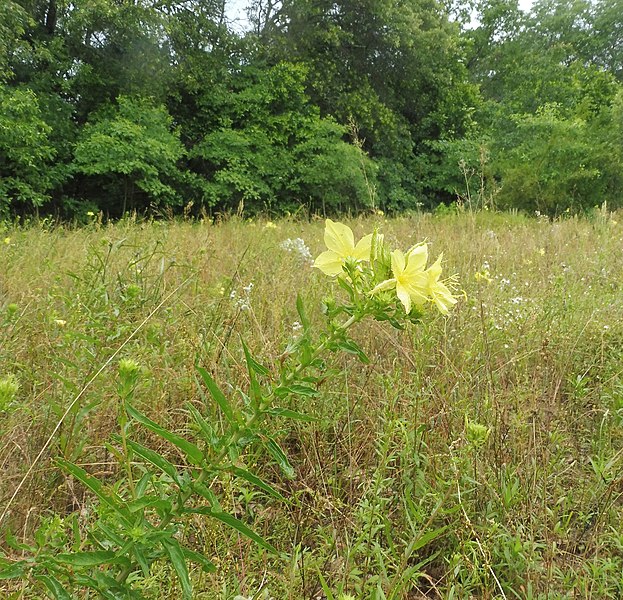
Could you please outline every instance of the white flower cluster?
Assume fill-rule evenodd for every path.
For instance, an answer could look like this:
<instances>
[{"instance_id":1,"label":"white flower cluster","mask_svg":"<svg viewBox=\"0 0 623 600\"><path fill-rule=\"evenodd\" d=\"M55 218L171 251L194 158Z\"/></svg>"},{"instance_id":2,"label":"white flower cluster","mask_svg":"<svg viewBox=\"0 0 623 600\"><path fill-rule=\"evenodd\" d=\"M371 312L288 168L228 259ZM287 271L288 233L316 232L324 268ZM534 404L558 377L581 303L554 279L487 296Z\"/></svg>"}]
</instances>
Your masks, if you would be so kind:
<instances>
[{"instance_id":1,"label":"white flower cluster","mask_svg":"<svg viewBox=\"0 0 623 600\"><path fill-rule=\"evenodd\" d=\"M242 311L250 310L251 306L250 302L250 298L251 292L254 286L253 282L251 282L247 285L242 288L243 293L239 295L236 290L232 290L230 294L230 298L236 308Z\"/></svg>"},{"instance_id":2,"label":"white flower cluster","mask_svg":"<svg viewBox=\"0 0 623 600\"><path fill-rule=\"evenodd\" d=\"M309 249L302 238L298 238L292 239L288 238L281 243L280 246L285 251L296 253L304 264L313 264L313 258Z\"/></svg>"}]
</instances>

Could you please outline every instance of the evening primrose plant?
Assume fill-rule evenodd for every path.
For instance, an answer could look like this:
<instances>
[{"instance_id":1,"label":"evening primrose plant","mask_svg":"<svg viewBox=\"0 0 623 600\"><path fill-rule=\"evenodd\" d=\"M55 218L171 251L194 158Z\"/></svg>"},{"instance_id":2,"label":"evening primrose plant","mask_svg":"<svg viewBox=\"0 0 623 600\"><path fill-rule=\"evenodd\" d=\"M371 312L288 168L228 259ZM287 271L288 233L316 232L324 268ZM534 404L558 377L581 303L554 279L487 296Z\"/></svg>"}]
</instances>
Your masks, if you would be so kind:
<instances>
[{"instance_id":1,"label":"evening primrose plant","mask_svg":"<svg viewBox=\"0 0 623 600\"><path fill-rule=\"evenodd\" d=\"M391 310L392 295L382 294L393 289L402 305L406 316L412 316L430 303L434 304L446 316L457 300L450 288L455 284L454 277L444 281L440 280L442 255L427 269L428 255L428 245L423 242L416 244L404 253L399 249L391 251L387 248L383 235L377 231L365 236L355 245L353 231L347 226L327 219L324 239L328 250L319 255L313 265L327 275L338 277L352 297L357 293L375 298L375 302L361 305L372 311L373 316L380 318Z\"/></svg>"},{"instance_id":2,"label":"evening primrose plant","mask_svg":"<svg viewBox=\"0 0 623 600\"><path fill-rule=\"evenodd\" d=\"M280 468L285 477L294 477L295 472L274 430L284 432L283 421L315 421L311 417L294 409L297 399L317 397L330 369L330 358L339 351L355 355L364 363L369 362L364 352L348 334L351 327L368 317L402 328L408 323L418 321L430 305L446 315L457 301L452 292L453 279L441 281L441 256L428 267L428 246L420 242L404 252L390 249L381 233L376 230L355 242L353 231L346 225L327 219L324 236L327 249L316 258L313 266L335 281L343 293L327 297L323 304L324 326L313 326L300 295L295 302L299 320L287 347L273 370L263 365L241 340L247 376L243 387L220 386L207 365L197 360L197 378L202 390L203 406L188 402L187 411L189 422L183 433L169 430L144 413L135 400L135 391L145 373L131 356L120 360L117 372L118 432L106 447L118 463L113 480L103 480L67 459L57 459L58 466L92 495L92 507L84 512L88 522L72 528L63 547L42 542L32 547L19 546L15 556L0 556L0 579L19 579L57 599L68 600L79 589L89 589L106 599L141 598L141 581L150 577L155 563L168 563L177 576L183 600L193 599L191 565L208 572L216 570L216 565L189 541L193 537L184 534L192 519L202 518L227 527L278 557L279 549L227 510L226 488L251 486L277 501L284 500L280 492L247 466L248 458L263 450ZM161 440L154 449L133 439L140 429ZM279 427L270 427L270 420L279 419ZM223 418L214 419L215 407Z\"/></svg>"}]
</instances>

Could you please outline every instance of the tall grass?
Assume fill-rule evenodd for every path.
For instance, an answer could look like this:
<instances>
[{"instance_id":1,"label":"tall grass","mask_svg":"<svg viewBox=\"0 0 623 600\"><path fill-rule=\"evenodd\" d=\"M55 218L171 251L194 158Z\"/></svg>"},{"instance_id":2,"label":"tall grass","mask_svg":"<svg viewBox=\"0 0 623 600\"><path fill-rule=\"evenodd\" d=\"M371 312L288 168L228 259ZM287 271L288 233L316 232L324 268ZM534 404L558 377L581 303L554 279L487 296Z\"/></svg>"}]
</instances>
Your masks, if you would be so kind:
<instances>
[{"instance_id":1,"label":"tall grass","mask_svg":"<svg viewBox=\"0 0 623 600\"><path fill-rule=\"evenodd\" d=\"M357 599L462 598L620 598L623 594L623 253L623 221L602 212L591 219L532 220L517 215L479 214L350 220L358 238L378 223L394 246L406 247L426 237L433 255L443 251L446 270L458 273L465 295L449 317L429 314L420 325L398 332L371 321L353 334L372 361L365 366L352 357L341 358L316 398L302 398L290 408L313 414L319 421L272 430L288 453L296 474L288 480L260 449L244 460L288 499L282 503L249 486L223 481L224 508L251 526L285 554L275 559L241 536L196 516L189 517L183 536L219 567L216 573L191 572L197 598L309 599L350 594ZM15 383L0 405L0 528L9 539L2 547L7 556L20 556L20 544L44 543L70 549L73 533L93 516L91 494L52 462L58 457L76 463L103 480L115 481L117 465L106 444L117 427L116 361L94 377L111 357L134 359L143 369L133 398L144 414L181 433L190 427L186 405L203 399L194 365L206 366L222 387L242 385L247 377L240 337L264 364L277 365L298 318L295 308L296 293L304 295L312 321L319 321L323 298L337 292L298 251L282 247L284 240L302 238L315 257L321 250L323 222L229 220L215 224L183 222L97 224L78 230L55 227L5 228L0 237L0 378ZM147 598L181 597L169 565L163 563L141 584ZM43 587L0 582L5 597L44 598ZM137 430L134 435L175 462L183 460L157 438Z\"/></svg>"}]
</instances>

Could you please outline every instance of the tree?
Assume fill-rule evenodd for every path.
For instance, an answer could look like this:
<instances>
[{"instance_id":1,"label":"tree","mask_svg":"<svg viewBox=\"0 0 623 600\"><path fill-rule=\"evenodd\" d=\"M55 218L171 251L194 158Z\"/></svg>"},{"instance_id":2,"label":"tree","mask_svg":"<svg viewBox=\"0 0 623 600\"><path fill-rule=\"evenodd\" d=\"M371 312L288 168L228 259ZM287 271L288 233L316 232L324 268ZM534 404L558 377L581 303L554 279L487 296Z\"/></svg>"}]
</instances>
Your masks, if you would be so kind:
<instances>
[{"instance_id":1,"label":"tree","mask_svg":"<svg viewBox=\"0 0 623 600\"><path fill-rule=\"evenodd\" d=\"M101 111L86 125L76 146L73 166L76 174L84 174L89 178L82 182L88 192L87 196L113 215L123 214L127 210L148 208L149 203L160 206L180 205L182 200L175 188L175 183L184 177L177 165L184 155L184 149L179 139L179 134L172 128L172 120L163 106L153 104L150 100L119 97L116 105Z\"/></svg>"},{"instance_id":2,"label":"tree","mask_svg":"<svg viewBox=\"0 0 623 600\"><path fill-rule=\"evenodd\" d=\"M49 198L49 192L54 183L51 163L55 155L53 147L49 144L49 136L51 129L42 119L36 95L31 90L0 87L0 216L5 216L10 212L29 212L42 206Z\"/></svg>"},{"instance_id":3,"label":"tree","mask_svg":"<svg viewBox=\"0 0 623 600\"><path fill-rule=\"evenodd\" d=\"M221 123L190 150L192 168L203 177L203 204L222 210L231 210L241 206L251 212L268 210L295 211L304 206L307 210L349 208L361 208L371 204L370 190L374 183L374 169L369 160L359 148L342 140L348 131L330 118L321 118L317 107L311 104L304 90L305 69L299 65L283 62L263 71L248 66L233 80L227 106L222 106Z\"/></svg>"},{"instance_id":4,"label":"tree","mask_svg":"<svg viewBox=\"0 0 623 600\"><path fill-rule=\"evenodd\" d=\"M342 125L355 122L366 150L379 166L379 194L384 207L400 208L414 206L424 189L421 180L426 175L414 176L420 156L430 151L424 141L446 135L460 135L464 128L468 110L475 100L475 88L469 85L460 47L458 26L449 22L444 6L433 0L340 0L284 0L279 7L272 3L272 17L264 29L256 32L260 46L259 54L269 63L286 60L303 64L307 70L307 89L313 104L319 106L322 115L331 115Z\"/></svg>"}]
</instances>

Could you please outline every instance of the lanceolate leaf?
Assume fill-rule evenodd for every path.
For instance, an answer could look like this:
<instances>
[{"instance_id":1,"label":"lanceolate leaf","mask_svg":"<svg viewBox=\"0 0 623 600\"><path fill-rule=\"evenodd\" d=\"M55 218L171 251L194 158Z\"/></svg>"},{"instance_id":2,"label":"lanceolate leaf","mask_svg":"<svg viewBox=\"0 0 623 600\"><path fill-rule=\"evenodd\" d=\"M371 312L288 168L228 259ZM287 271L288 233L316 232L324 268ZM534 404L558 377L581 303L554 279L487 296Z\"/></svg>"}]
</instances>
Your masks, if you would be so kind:
<instances>
[{"instance_id":1,"label":"lanceolate leaf","mask_svg":"<svg viewBox=\"0 0 623 600\"><path fill-rule=\"evenodd\" d=\"M234 416L234 410L224 394L219 388L207 370L201 367L196 367L210 393L213 399L216 401L229 423L233 425L237 425L237 422Z\"/></svg>"},{"instance_id":2,"label":"lanceolate leaf","mask_svg":"<svg viewBox=\"0 0 623 600\"><path fill-rule=\"evenodd\" d=\"M162 511L169 512L172 507L171 501L159 497L155 495L145 495L127 503L127 507L130 512L134 513L146 508L155 508Z\"/></svg>"},{"instance_id":3,"label":"lanceolate leaf","mask_svg":"<svg viewBox=\"0 0 623 600\"><path fill-rule=\"evenodd\" d=\"M267 410L266 413L271 415L300 421L311 422L317 422L319 419L315 417L284 408L275 407Z\"/></svg>"},{"instance_id":4,"label":"lanceolate leaf","mask_svg":"<svg viewBox=\"0 0 623 600\"><path fill-rule=\"evenodd\" d=\"M270 371L265 367L256 361L251 355L244 341L241 340L247 364L249 370L254 372L261 376L265 376L269 375Z\"/></svg>"},{"instance_id":5,"label":"lanceolate leaf","mask_svg":"<svg viewBox=\"0 0 623 600\"><path fill-rule=\"evenodd\" d=\"M202 508L186 509L185 512L196 514L202 514L213 517L227 525L271 552L276 554L277 550L269 543L256 533L240 520L227 513L213 510L209 507L204 507Z\"/></svg>"},{"instance_id":6,"label":"lanceolate leaf","mask_svg":"<svg viewBox=\"0 0 623 600\"><path fill-rule=\"evenodd\" d=\"M126 443L131 447L135 454L158 468L166 474L169 475L174 482L180 485L179 475L176 468L173 464L156 452L143 446L136 442L127 439Z\"/></svg>"},{"instance_id":7,"label":"lanceolate leaf","mask_svg":"<svg viewBox=\"0 0 623 600\"><path fill-rule=\"evenodd\" d=\"M120 506L120 500L111 495L105 493L102 483L96 478L89 475L81 468L68 461L59 458L57 461L59 465L93 492L100 500L104 504L116 512L123 520L126 524L130 525L129 513Z\"/></svg>"},{"instance_id":8,"label":"lanceolate leaf","mask_svg":"<svg viewBox=\"0 0 623 600\"><path fill-rule=\"evenodd\" d=\"M294 477L294 469L290 464L287 457L284 452L281 448L273 439L269 437L265 443L267 449L279 465L283 472L290 478Z\"/></svg>"},{"instance_id":9,"label":"lanceolate leaf","mask_svg":"<svg viewBox=\"0 0 623 600\"><path fill-rule=\"evenodd\" d=\"M197 446L178 435L173 433L162 427L138 411L128 403L126 406L126 410L131 417L152 431L176 446L184 453L190 462L197 465L201 465L203 458L203 454Z\"/></svg>"},{"instance_id":10,"label":"lanceolate leaf","mask_svg":"<svg viewBox=\"0 0 623 600\"><path fill-rule=\"evenodd\" d=\"M91 552L61 553L54 556L55 561L63 564L67 564L76 567L88 567L119 562L119 557L116 557L115 552L111 551L89 551Z\"/></svg>"},{"instance_id":11,"label":"lanceolate leaf","mask_svg":"<svg viewBox=\"0 0 623 600\"><path fill-rule=\"evenodd\" d=\"M309 397L319 396L319 391L312 387L301 384L292 384L287 386L280 386L276 388L274 392L276 396L281 397L286 396L290 394L295 395L299 395Z\"/></svg>"},{"instance_id":12,"label":"lanceolate leaf","mask_svg":"<svg viewBox=\"0 0 623 600\"><path fill-rule=\"evenodd\" d=\"M285 499L278 491L258 477L251 473L239 467L233 467L229 469L234 475L243 479L265 491L270 495L280 500L284 501Z\"/></svg>"},{"instance_id":13,"label":"lanceolate leaf","mask_svg":"<svg viewBox=\"0 0 623 600\"><path fill-rule=\"evenodd\" d=\"M309 319L306 313L303 301L300 295L297 294L296 304L296 308L300 319L301 325L303 326L303 330L306 331L309 329L310 323Z\"/></svg>"},{"instance_id":14,"label":"lanceolate leaf","mask_svg":"<svg viewBox=\"0 0 623 600\"><path fill-rule=\"evenodd\" d=\"M348 339L349 340L342 340L337 342L338 348L348 353L356 355L363 364L369 364L370 360L364 352L357 343L352 340Z\"/></svg>"},{"instance_id":15,"label":"lanceolate leaf","mask_svg":"<svg viewBox=\"0 0 623 600\"><path fill-rule=\"evenodd\" d=\"M205 440L210 446L214 447L218 444L219 440L212 426L190 402L187 406L191 415L200 428Z\"/></svg>"},{"instance_id":16,"label":"lanceolate leaf","mask_svg":"<svg viewBox=\"0 0 623 600\"><path fill-rule=\"evenodd\" d=\"M183 553L187 560L194 562L200 565L203 571L208 572L216 572L216 566L202 554L188 549L182 546Z\"/></svg>"},{"instance_id":17,"label":"lanceolate leaf","mask_svg":"<svg viewBox=\"0 0 623 600\"><path fill-rule=\"evenodd\" d=\"M9 564L5 564L5 560L0 563L0 580L7 579L21 578L25 573L28 567L28 563L25 561L20 561L15 563Z\"/></svg>"},{"instance_id":18,"label":"lanceolate leaf","mask_svg":"<svg viewBox=\"0 0 623 600\"><path fill-rule=\"evenodd\" d=\"M173 538L169 537L161 539L161 544L167 553L176 572L182 588L182 596L183 600L192 600L192 585L190 579L185 557L178 541Z\"/></svg>"},{"instance_id":19,"label":"lanceolate leaf","mask_svg":"<svg viewBox=\"0 0 623 600\"><path fill-rule=\"evenodd\" d=\"M260 365L252 358L244 341L242 341L243 348L247 365L247 369L249 374L250 384L250 394L251 398L254 403L254 406L257 406L261 399L262 394L261 387L257 380L256 373L268 374L268 371Z\"/></svg>"},{"instance_id":20,"label":"lanceolate leaf","mask_svg":"<svg viewBox=\"0 0 623 600\"><path fill-rule=\"evenodd\" d=\"M43 583L52 595L55 600L72 600L69 594L61 584L58 580L51 576L42 575L36 578Z\"/></svg>"}]
</instances>

